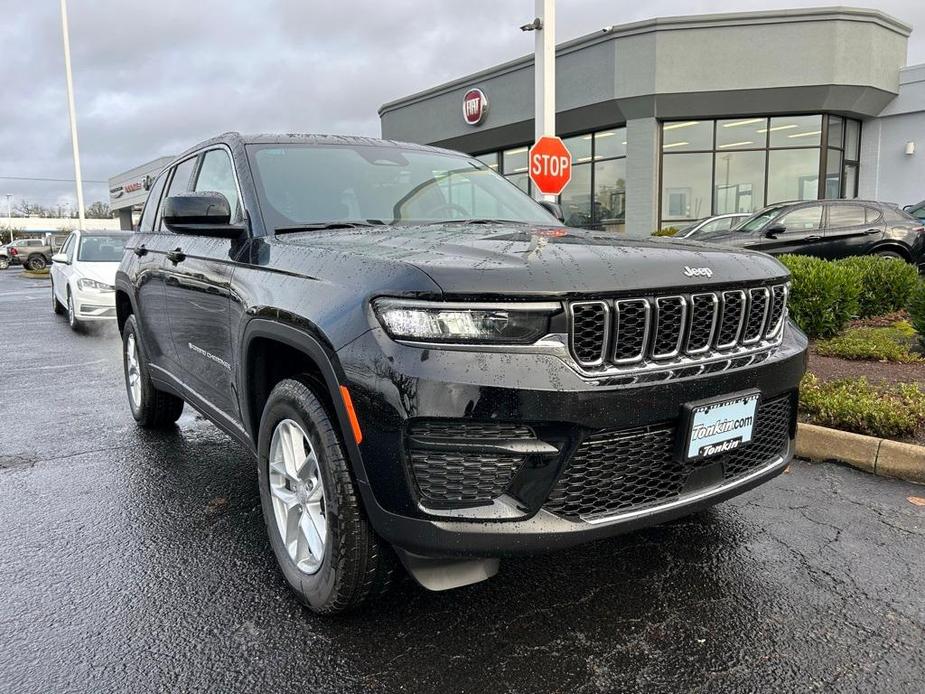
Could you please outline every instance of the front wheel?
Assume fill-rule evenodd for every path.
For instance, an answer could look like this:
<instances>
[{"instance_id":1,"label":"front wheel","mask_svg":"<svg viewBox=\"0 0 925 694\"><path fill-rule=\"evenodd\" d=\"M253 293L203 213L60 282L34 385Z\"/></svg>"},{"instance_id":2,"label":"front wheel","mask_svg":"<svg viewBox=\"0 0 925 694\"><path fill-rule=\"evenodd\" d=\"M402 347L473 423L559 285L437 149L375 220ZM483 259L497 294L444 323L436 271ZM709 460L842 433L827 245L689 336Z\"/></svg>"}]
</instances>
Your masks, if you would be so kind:
<instances>
[{"instance_id":1,"label":"front wheel","mask_svg":"<svg viewBox=\"0 0 925 694\"><path fill-rule=\"evenodd\" d=\"M52 280L51 287L53 306L53 310L56 315L60 315L66 312L64 308L58 300L56 296L53 282Z\"/></svg>"},{"instance_id":2,"label":"front wheel","mask_svg":"<svg viewBox=\"0 0 925 694\"><path fill-rule=\"evenodd\" d=\"M67 300L67 305L66 309L68 322L71 329L78 332L82 326L76 314L76 310L73 298L71 293L68 289Z\"/></svg>"},{"instance_id":3,"label":"front wheel","mask_svg":"<svg viewBox=\"0 0 925 694\"><path fill-rule=\"evenodd\" d=\"M9 258L5 256L1 257L0 258L0 270L4 270L8 268L10 264Z\"/></svg>"},{"instance_id":4,"label":"front wheel","mask_svg":"<svg viewBox=\"0 0 925 694\"><path fill-rule=\"evenodd\" d=\"M185 402L172 394L159 390L151 383L147 365L140 347L137 325L134 315L130 315L127 320L123 329L123 361L126 389L132 414L137 423L144 428L167 428L174 424L181 415Z\"/></svg>"},{"instance_id":5,"label":"front wheel","mask_svg":"<svg viewBox=\"0 0 925 694\"><path fill-rule=\"evenodd\" d=\"M288 379L279 383L270 394L262 416L258 444L259 455L258 468L259 494L271 546L284 576L300 600L318 614L333 614L355 607L389 587L396 561L391 549L376 536L364 513L335 424L324 405L306 381Z\"/></svg>"},{"instance_id":6,"label":"front wheel","mask_svg":"<svg viewBox=\"0 0 925 694\"><path fill-rule=\"evenodd\" d=\"M905 261L905 258L899 253L894 251L886 250L875 251L875 255L885 259Z\"/></svg>"},{"instance_id":7,"label":"front wheel","mask_svg":"<svg viewBox=\"0 0 925 694\"><path fill-rule=\"evenodd\" d=\"M35 255L29 256L25 264L26 269L35 272L39 272L43 270L47 267L47 262L45 257L40 254L33 254Z\"/></svg>"}]
</instances>

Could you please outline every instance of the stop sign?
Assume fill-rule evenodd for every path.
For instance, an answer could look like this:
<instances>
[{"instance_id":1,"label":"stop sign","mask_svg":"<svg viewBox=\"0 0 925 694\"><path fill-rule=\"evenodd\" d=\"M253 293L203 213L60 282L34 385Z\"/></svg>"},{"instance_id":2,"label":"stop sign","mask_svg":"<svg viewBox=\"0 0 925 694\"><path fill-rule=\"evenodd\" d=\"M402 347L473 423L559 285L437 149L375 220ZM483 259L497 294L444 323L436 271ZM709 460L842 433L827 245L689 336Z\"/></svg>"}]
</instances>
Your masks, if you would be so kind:
<instances>
[{"instance_id":1,"label":"stop sign","mask_svg":"<svg viewBox=\"0 0 925 694\"><path fill-rule=\"evenodd\" d=\"M542 194L559 195L570 180L572 163L570 154L563 142L560 138L552 136L543 136L529 149L529 175L534 184Z\"/></svg>"}]
</instances>

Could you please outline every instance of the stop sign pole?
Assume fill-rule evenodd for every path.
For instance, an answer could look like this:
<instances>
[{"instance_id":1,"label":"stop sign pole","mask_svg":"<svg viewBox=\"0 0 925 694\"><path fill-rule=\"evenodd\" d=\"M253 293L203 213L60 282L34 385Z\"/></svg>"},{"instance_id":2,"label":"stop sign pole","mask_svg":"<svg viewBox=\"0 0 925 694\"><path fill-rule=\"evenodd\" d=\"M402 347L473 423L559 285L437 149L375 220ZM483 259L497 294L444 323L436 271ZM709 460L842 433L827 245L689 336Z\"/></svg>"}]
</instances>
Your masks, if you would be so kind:
<instances>
[{"instance_id":1,"label":"stop sign pole","mask_svg":"<svg viewBox=\"0 0 925 694\"><path fill-rule=\"evenodd\" d=\"M535 33L535 141L538 145L543 137L555 137L556 131L555 90L556 85L555 62L555 0L535 0L536 19L533 24ZM556 195L541 192L537 186L534 193L537 199L556 202Z\"/></svg>"}]
</instances>

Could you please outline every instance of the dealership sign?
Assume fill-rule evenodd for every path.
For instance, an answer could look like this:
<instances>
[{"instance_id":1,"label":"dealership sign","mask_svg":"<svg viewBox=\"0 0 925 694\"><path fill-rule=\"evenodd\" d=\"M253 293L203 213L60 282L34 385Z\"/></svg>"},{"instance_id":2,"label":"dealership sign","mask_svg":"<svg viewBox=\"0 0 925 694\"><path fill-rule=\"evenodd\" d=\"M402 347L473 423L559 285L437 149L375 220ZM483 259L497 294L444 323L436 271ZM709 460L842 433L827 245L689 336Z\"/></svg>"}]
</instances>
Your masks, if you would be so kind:
<instances>
[{"instance_id":1,"label":"dealership sign","mask_svg":"<svg viewBox=\"0 0 925 694\"><path fill-rule=\"evenodd\" d=\"M488 109L488 101L486 95L479 89L475 88L469 90L465 95L463 101L463 113L465 121L468 125L474 126L479 124L483 121Z\"/></svg>"},{"instance_id":2,"label":"dealership sign","mask_svg":"<svg viewBox=\"0 0 925 694\"><path fill-rule=\"evenodd\" d=\"M570 181L572 164L570 153L560 138L552 136L543 136L529 149L529 175L535 186L541 193L549 195L559 195Z\"/></svg>"},{"instance_id":3,"label":"dealership sign","mask_svg":"<svg viewBox=\"0 0 925 694\"><path fill-rule=\"evenodd\" d=\"M140 191L147 191L151 186L151 176L145 176L140 179L116 186L110 189L110 195L113 200L118 199L127 194Z\"/></svg>"}]
</instances>

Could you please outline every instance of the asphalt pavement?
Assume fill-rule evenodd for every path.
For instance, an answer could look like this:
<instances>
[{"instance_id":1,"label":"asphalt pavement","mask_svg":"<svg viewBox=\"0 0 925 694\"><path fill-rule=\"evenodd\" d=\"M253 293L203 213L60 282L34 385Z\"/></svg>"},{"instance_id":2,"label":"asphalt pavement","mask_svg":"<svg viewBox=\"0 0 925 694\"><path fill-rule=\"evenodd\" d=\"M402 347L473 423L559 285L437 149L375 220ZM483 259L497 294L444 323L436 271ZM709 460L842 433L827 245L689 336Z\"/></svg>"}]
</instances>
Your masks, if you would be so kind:
<instances>
[{"instance_id":1,"label":"asphalt pavement","mask_svg":"<svg viewBox=\"0 0 925 694\"><path fill-rule=\"evenodd\" d=\"M374 606L337 619L315 617L292 598L276 568L262 525L254 459L189 408L173 432L154 434L137 429L129 413L122 379L118 337L114 328L75 334L52 311L48 281L26 279L15 269L0 272L0 692L235 691L580 692L921 692L925 681L925 509L907 499L925 496L925 487L884 479L832 464L793 463L786 475L693 518L552 555L505 561L494 580L447 593L427 593L406 579Z\"/></svg>"}]
</instances>

